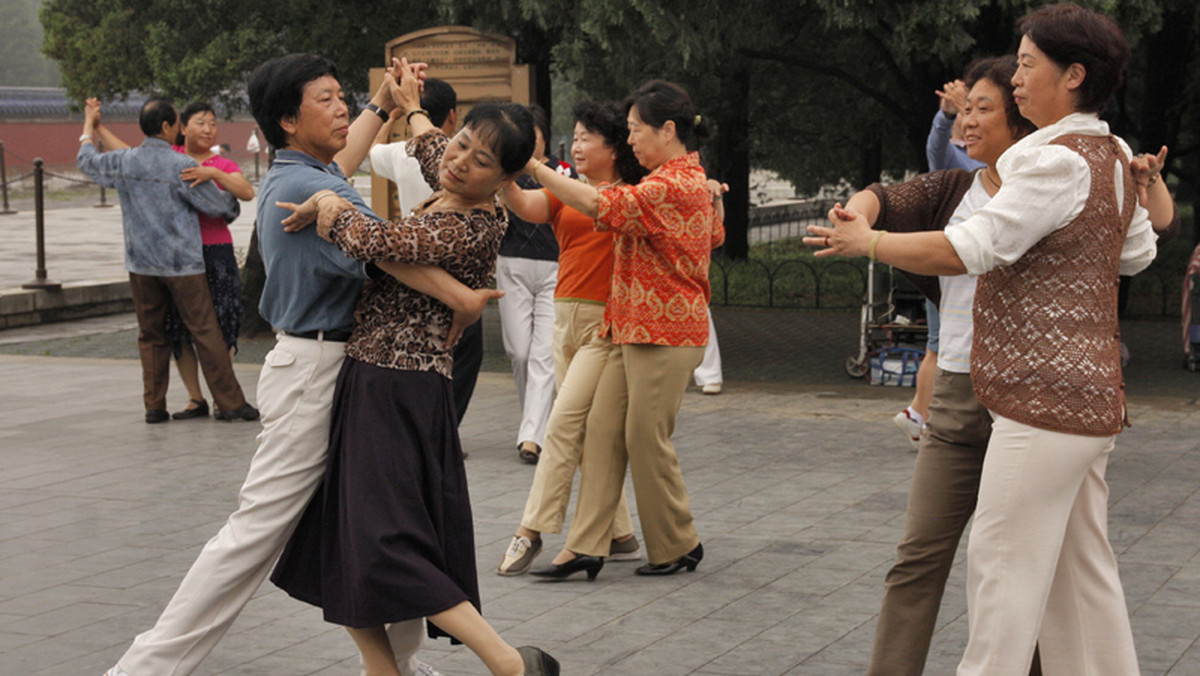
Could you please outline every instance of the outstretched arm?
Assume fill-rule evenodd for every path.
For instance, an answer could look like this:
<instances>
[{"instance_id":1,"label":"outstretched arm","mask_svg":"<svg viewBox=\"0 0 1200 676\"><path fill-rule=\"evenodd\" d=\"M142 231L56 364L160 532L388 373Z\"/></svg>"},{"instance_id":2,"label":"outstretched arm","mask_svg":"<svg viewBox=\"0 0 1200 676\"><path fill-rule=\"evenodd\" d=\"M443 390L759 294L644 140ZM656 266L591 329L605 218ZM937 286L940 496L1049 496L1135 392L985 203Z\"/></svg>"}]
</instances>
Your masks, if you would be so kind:
<instances>
[{"instance_id":1,"label":"outstretched arm","mask_svg":"<svg viewBox=\"0 0 1200 676\"><path fill-rule=\"evenodd\" d=\"M409 65L404 61L393 59L393 63L386 73L382 84L372 97L371 102L390 117L387 122L370 109L365 108L350 126L346 146L334 156L334 160L339 166L345 176L353 176L372 146L375 138L391 119L391 113L398 104L398 92L402 69L409 71L413 85L417 90L417 107L419 107L419 90L424 77L425 64L421 63Z\"/></svg>"},{"instance_id":2,"label":"outstretched arm","mask_svg":"<svg viewBox=\"0 0 1200 676\"><path fill-rule=\"evenodd\" d=\"M503 191L502 197L506 206L522 219L530 223L547 223L551 219L549 199L541 189L526 190L517 185L516 181L510 181Z\"/></svg>"},{"instance_id":3,"label":"outstretched arm","mask_svg":"<svg viewBox=\"0 0 1200 676\"><path fill-rule=\"evenodd\" d=\"M536 181L545 187L561 201L594 219L598 216L599 200L599 193L596 188L558 173L535 158L531 157L523 171L528 174Z\"/></svg>"},{"instance_id":4,"label":"outstretched arm","mask_svg":"<svg viewBox=\"0 0 1200 676\"><path fill-rule=\"evenodd\" d=\"M821 247L814 255L819 257L838 255L851 257L866 256L909 272L925 275L951 275L964 274L967 270L957 252L942 231L891 233L882 230L873 231L866 215L856 209L838 204L829 211L829 219L834 227L810 226L810 234L802 240L807 245Z\"/></svg>"}]
</instances>

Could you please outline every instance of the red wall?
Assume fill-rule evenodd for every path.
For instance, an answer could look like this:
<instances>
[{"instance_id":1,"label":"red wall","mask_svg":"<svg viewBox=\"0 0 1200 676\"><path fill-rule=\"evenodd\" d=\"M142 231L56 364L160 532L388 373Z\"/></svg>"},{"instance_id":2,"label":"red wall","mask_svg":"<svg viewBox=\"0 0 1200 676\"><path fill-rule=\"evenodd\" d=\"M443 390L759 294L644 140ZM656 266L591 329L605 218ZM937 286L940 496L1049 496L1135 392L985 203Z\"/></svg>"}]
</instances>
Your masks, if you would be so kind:
<instances>
[{"instance_id":1,"label":"red wall","mask_svg":"<svg viewBox=\"0 0 1200 676\"><path fill-rule=\"evenodd\" d=\"M60 172L75 170L75 159L79 146L78 139L82 131L82 122L0 122L0 140L4 144L7 175L10 181L33 170L32 162L37 156L43 159L47 170ZM254 179L254 154L246 151L246 143L256 126L252 120L242 121L220 121L218 131L218 143L230 145L231 151L225 155L239 164L247 178ZM144 137L135 121L105 123L117 136L131 145L141 144ZM266 172L266 145L260 131L258 136L262 151L260 155L260 171Z\"/></svg>"}]
</instances>

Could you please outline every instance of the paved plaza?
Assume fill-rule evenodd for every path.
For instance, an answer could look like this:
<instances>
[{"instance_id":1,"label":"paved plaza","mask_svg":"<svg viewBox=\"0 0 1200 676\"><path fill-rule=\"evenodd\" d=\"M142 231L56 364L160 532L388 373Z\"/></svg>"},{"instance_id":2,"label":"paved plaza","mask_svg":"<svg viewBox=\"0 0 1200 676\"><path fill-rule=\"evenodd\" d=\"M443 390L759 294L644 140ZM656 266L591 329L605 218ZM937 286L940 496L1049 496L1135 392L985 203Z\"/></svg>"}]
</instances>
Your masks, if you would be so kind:
<instances>
[{"instance_id":1,"label":"paved plaza","mask_svg":"<svg viewBox=\"0 0 1200 676\"><path fill-rule=\"evenodd\" d=\"M541 645L562 660L565 675L862 675L867 663L885 575L902 530L905 498L915 455L889 421L912 391L867 386L842 374L841 360L856 346L855 313L771 312L718 308L715 313L725 358L726 390L714 398L691 388L685 396L675 437L706 557L696 572L660 579L636 577L633 563L608 564L595 582L538 583L528 577L502 578L492 572L521 514L534 469L519 462L513 447L518 415L515 390L503 363L494 311L484 316L490 357L461 430L471 486L484 613L511 643ZM199 550L232 510L260 425L187 420L152 426L143 423L132 318L125 316L0 331L0 672L5 676L98 676L154 621ZM1200 376L1179 369L1178 324L1133 321L1122 328L1135 356L1127 375L1134 426L1121 435L1110 464L1111 538L1118 554L1144 674L1200 675ZM357 675L356 650L345 631L322 622L320 611L292 599L267 583L198 673L206 675ZM93 231L111 233L69 254L51 256L50 275L64 281L121 276L119 213L83 207L62 210L54 228L80 240ZM926 673L951 675L966 640L964 544L950 579ZM420 655L447 676L485 673L466 648L428 641ZM260 359L269 340L244 341L237 372L252 402ZM0 289L25 282L28 255L0 243ZM548 535L544 563L563 544L563 535ZM174 379L169 404L178 409L186 397ZM10 217L0 216L0 233L17 240Z\"/></svg>"}]
</instances>

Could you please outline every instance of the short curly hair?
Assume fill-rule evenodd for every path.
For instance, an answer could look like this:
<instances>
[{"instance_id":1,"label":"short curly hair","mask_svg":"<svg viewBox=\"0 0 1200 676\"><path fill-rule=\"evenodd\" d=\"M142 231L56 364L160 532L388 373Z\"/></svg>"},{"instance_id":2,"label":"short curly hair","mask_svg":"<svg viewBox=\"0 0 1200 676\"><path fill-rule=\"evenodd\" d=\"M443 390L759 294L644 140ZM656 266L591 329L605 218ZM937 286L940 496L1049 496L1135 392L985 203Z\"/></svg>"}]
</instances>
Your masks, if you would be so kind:
<instances>
[{"instance_id":1,"label":"short curly hair","mask_svg":"<svg viewBox=\"0 0 1200 676\"><path fill-rule=\"evenodd\" d=\"M578 102L574 107L573 112L575 120L591 132L599 134L604 138L605 144L616 151L616 168L623 181L628 184L637 184L648 172L638 161L627 141L628 129L626 118L620 106L614 102L604 102L586 100Z\"/></svg>"}]
</instances>

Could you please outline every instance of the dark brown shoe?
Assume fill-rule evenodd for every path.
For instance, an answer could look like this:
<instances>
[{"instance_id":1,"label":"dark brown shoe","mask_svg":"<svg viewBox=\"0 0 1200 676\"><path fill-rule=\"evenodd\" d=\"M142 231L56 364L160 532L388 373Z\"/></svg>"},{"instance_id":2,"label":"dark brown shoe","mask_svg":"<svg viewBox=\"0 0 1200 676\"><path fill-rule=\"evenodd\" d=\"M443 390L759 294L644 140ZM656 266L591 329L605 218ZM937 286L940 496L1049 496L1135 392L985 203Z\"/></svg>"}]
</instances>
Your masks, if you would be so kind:
<instances>
[{"instance_id":1,"label":"dark brown shoe","mask_svg":"<svg viewBox=\"0 0 1200 676\"><path fill-rule=\"evenodd\" d=\"M145 413L145 422L148 424L155 424L170 421L170 415L166 410L160 409L148 409Z\"/></svg>"},{"instance_id":2,"label":"dark brown shoe","mask_svg":"<svg viewBox=\"0 0 1200 676\"><path fill-rule=\"evenodd\" d=\"M253 421L259 418L259 411L248 403L240 407L231 411L217 411L214 415L215 419L223 421L232 421L236 420Z\"/></svg>"}]
</instances>

